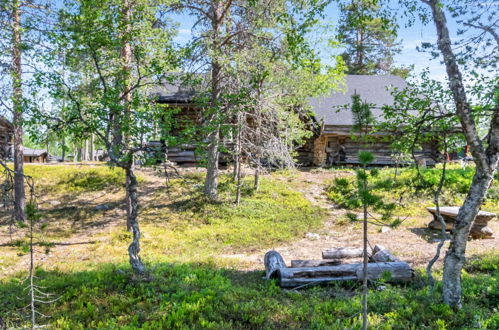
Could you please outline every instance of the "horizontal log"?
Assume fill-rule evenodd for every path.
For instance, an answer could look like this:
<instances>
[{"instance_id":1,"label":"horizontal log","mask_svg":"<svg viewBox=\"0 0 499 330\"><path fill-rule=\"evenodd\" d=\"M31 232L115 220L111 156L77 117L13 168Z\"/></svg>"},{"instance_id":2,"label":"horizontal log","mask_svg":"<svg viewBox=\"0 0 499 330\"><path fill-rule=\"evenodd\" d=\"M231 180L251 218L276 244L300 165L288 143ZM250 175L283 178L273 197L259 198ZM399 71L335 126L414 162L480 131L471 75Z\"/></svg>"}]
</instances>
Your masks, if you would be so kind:
<instances>
[{"instance_id":1,"label":"horizontal log","mask_svg":"<svg viewBox=\"0 0 499 330\"><path fill-rule=\"evenodd\" d=\"M437 230L441 230L441 226L442 228L440 221L436 220L432 220L428 225L429 228L432 229ZM446 222L445 221L446 226L446 230L449 231L454 227L454 223Z\"/></svg>"},{"instance_id":2,"label":"horizontal log","mask_svg":"<svg viewBox=\"0 0 499 330\"><path fill-rule=\"evenodd\" d=\"M479 228L475 227L472 227L470 232L470 236L475 239L494 239L494 234L491 228L487 227L488 226L484 226Z\"/></svg>"},{"instance_id":3,"label":"horizontal log","mask_svg":"<svg viewBox=\"0 0 499 330\"><path fill-rule=\"evenodd\" d=\"M353 264L343 264L335 266L306 267L292 268L280 269L280 275L281 279L302 278L334 277L356 276L357 268L363 264L357 263Z\"/></svg>"},{"instance_id":4,"label":"horizontal log","mask_svg":"<svg viewBox=\"0 0 499 330\"><path fill-rule=\"evenodd\" d=\"M391 253L391 252L385 249L381 250L380 250L373 254L372 258L371 258L373 262L378 262L376 263L383 262L400 262L400 259L399 259L392 254Z\"/></svg>"},{"instance_id":5,"label":"horizontal log","mask_svg":"<svg viewBox=\"0 0 499 330\"><path fill-rule=\"evenodd\" d=\"M386 262L372 263L368 264L368 279L372 281L373 280L377 280L381 278L386 271L390 274L390 278L386 280L389 282L406 282L411 280L414 276L414 272L410 266L407 263L398 261L399 262ZM357 270L357 276L359 280L363 278L363 268L359 267Z\"/></svg>"},{"instance_id":6,"label":"horizontal log","mask_svg":"<svg viewBox=\"0 0 499 330\"><path fill-rule=\"evenodd\" d=\"M457 217L460 207L451 207L445 206L439 208L440 214L443 216L447 216L454 219ZM490 220L496 217L495 213L483 211L479 211L476 217L475 222L478 220ZM436 207L428 207L427 210L432 214L436 214Z\"/></svg>"},{"instance_id":7,"label":"horizontal log","mask_svg":"<svg viewBox=\"0 0 499 330\"><path fill-rule=\"evenodd\" d=\"M325 283L331 281L353 280L358 281L362 280L363 276L363 263L356 263L354 264L346 264L335 266L307 267L297 268L281 268L279 272L279 282L281 287L294 287L304 285L309 285ZM405 282L410 281L413 277L413 271L407 263L403 262L381 262L379 263L372 263L368 264L368 279L372 281L380 279L386 271L391 276L386 280L389 282Z\"/></svg>"},{"instance_id":8,"label":"horizontal log","mask_svg":"<svg viewBox=\"0 0 499 330\"><path fill-rule=\"evenodd\" d=\"M279 283L280 287L285 288L295 288L301 286L317 285L335 281L348 281L346 280L354 281L358 280L356 276L347 276L343 277L331 277L309 278L282 278Z\"/></svg>"},{"instance_id":9,"label":"horizontal log","mask_svg":"<svg viewBox=\"0 0 499 330\"><path fill-rule=\"evenodd\" d=\"M292 260L291 262L291 266L292 268L301 267L309 267L328 266L332 266L341 264L341 261L337 260Z\"/></svg>"},{"instance_id":10,"label":"horizontal log","mask_svg":"<svg viewBox=\"0 0 499 330\"><path fill-rule=\"evenodd\" d=\"M322 251L322 258L325 259L336 259L351 258L362 257L363 255L363 249L357 248L347 247L344 247L340 248L335 248ZM372 254L371 253L370 249L368 249L368 255Z\"/></svg>"},{"instance_id":11,"label":"horizontal log","mask_svg":"<svg viewBox=\"0 0 499 330\"><path fill-rule=\"evenodd\" d=\"M475 239L486 238L493 238L494 233L493 232L491 228L487 226L482 224L478 224L474 223L470 229L470 236ZM441 226L440 221L432 220L427 226L431 229L437 230L441 230ZM452 223L446 222L446 231L450 231L454 228L454 223Z\"/></svg>"}]
</instances>

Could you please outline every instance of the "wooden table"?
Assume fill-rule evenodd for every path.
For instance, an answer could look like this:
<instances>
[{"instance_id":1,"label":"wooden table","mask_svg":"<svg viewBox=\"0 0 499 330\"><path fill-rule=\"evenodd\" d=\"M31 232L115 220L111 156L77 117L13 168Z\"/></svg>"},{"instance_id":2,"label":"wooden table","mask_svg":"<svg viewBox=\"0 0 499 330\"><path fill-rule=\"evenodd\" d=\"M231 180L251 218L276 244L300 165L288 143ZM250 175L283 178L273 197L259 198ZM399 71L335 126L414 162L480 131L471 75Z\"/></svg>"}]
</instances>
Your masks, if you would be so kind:
<instances>
[{"instance_id":1,"label":"wooden table","mask_svg":"<svg viewBox=\"0 0 499 330\"><path fill-rule=\"evenodd\" d=\"M489 221L495 218L496 214L489 212L483 211L479 211L471 228L470 232L471 238L494 238L494 234L491 229L487 226ZM446 224L446 230L451 230L454 226L457 215L459 211L460 207L455 207L445 206L440 208L440 213L444 220ZM428 224L429 228L439 230L441 229L441 225L439 221L436 216L436 207L428 207L427 209L433 216L435 219Z\"/></svg>"}]
</instances>

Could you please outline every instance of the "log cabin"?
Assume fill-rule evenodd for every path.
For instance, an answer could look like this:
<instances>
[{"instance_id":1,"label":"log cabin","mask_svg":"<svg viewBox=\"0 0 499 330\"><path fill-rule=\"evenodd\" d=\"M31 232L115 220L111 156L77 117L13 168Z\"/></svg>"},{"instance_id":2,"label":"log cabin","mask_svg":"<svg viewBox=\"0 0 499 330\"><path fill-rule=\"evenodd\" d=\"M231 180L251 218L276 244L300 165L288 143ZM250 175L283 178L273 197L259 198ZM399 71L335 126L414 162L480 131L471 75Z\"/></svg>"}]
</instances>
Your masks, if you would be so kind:
<instances>
[{"instance_id":1,"label":"log cabin","mask_svg":"<svg viewBox=\"0 0 499 330\"><path fill-rule=\"evenodd\" d=\"M360 95L362 101L372 105L371 110L376 121L383 121L383 106L391 106L394 102L392 91L396 88L400 90L408 86L402 77L390 75L347 75L345 79L345 89L341 91L334 91L323 97L312 98L310 102L317 121L321 123L322 130L313 137L313 142L304 150L309 152L308 158L311 164L317 166L346 165L358 165L358 152L364 150L372 152L375 157L374 165L384 166L396 164L392 156L393 151L390 147L394 137L390 132L379 132L371 134L370 143L366 144L357 138L358 134L353 131L354 121L351 110L352 95L356 94ZM423 145L416 153L416 157L428 165L433 165L439 157L437 141Z\"/></svg>"},{"instance_id":2,"label":"log cabin","mask_svg":"<svg viewBox=\"0 0 499 330\"><path fill-rule=\"evenodd\" d=\"M0 116L0 159L8 159L12 157L13 136L14 130L12 123L8 120L2 116Z\"/></svg>"},{"instance_id":3,"label":"log cabin","mask_svg":"<svg viewBox=\"0 0 499 330\"><path fill-rule=\"evenodd\" d=\"M24 152L23 150L24 156L24 162L27 163L46 163L48 159L49 155L47 151L43 149L32 149L24 147Z\"/></svg>"},{"instance_id":4,"label":"log cabin","mask_svg":"<svg viewBox=\"0 0 499 330\"><path fill-rule=\"evenodd\" d=\"M383 121L383 114L382 107L393 105L394 100L391 94L394 88L402 89L407 86L405 80L397 76L389 75L378 76L368 75L346 75L345 80L345 88L341 91L333 91L328 95L309 99L313 115L311 120L314 124L314 135L301 146L297 146L297 164L303 166L325 166L340 165L353 166L359 164L357 156L360 150L368 150L374 153L375 161L373 165L382 166L396 165L390 145L393 137L389 132L380 132L372 134L372 142L366 147L364 143L355 138L353 118L350 108L352 94L359 94L362 100L373 105L371 110L376 120ZM178 117L196 123L201 123L200 108L194 103L194 97L196 93L192 87L186 87L179 84L172 84L168 83L157 88L155 95L158 103L180 109ZM193 164L198 162L194 145L184 145L180 147L168 148L168 157L172 162ZM421 150L417 151L416 156L428 165L433 165L439 157L437 142L425 144ZM177 132L182 127L176 127ZM227 161L222 156L222 161Z\"/></svg>"}]
</instances>

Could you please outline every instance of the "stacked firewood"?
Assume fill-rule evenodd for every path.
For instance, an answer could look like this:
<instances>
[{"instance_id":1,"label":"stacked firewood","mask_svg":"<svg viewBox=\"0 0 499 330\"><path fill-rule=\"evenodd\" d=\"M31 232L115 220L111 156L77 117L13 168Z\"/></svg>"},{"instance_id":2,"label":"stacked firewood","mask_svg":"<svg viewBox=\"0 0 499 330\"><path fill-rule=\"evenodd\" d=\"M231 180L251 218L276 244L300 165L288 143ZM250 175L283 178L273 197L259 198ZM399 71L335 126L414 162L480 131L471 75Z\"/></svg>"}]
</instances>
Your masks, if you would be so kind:
<instances>
[{"instance_id":1,"label":"stacked firewood","mask_svg":"<svg viewBox=\"0 0 499 330\"><path fill-rule=\"evenodd\" d=\"M323 260L291 260L291 267L287 267L281 255L277 252L273 250L266 253L264 260L266 274L265 279L277 278L281 287L287 288L326 283L333 281L343 281L348 280L357 281L361 281L363 277L363 265L361 262L351 263L344 263L345 260L353 258L360 258L364 255L362 249L347 247L324 250L322 253ZM400 260L383 247L377 244L371 251L368 251L369 258L368 271L368 279L371 281L379 279L386 273L390 273L387 280L390 282L405 282L410 281L413 277L413 270L407 263Z\"/></svg>"}]
</instances>

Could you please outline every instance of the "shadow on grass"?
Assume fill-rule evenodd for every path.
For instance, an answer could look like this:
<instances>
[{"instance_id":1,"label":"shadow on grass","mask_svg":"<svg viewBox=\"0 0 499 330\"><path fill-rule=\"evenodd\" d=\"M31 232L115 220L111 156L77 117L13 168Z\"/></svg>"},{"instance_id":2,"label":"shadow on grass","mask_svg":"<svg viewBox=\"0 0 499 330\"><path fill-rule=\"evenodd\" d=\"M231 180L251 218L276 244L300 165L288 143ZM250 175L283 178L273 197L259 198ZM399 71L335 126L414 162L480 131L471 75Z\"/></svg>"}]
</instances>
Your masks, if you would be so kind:
<instances>
[{"instance_id":1,"label":"shadow on grass","mask_svg":"<svg viewBox=\"0 0 499 330\"><path fill-rule=\"evenodd\" d=\"M441 234L440 230L435 230L428 228L408 228L408 230L417 235L429 243L438 243L441 239ZM445 240L450 239L450 235L447 231L445 238Z\"/></svg>"},{"instance_id":2,"label":"shadow on grass","mask_svg":"<svg viewBox=\"0 0 499 330\"><path fill-rule=\"evenodd\" d=\"M358 328L360 324L359 314L361 307L358 286L336 284L297 291L280 289L274 281L263 281L261 271L240 271L232 269L221 269L210 263L157 263L148 265L148 274L139 278L130 272L128 265L101 265L98 269L71 273L37 270L36 282L45 292L52 293L57 300L50 304L39 306L39 311L49 317L39 319L39 324L49 324L56 328L138 328L161 329L184 328L246 329ZM384 291L372 291L369 296L370 321L372 328L409 328L418 327L435 328L441 325L451 328L495 328L499 323L499 319L493 309L499 297L498 283L490 290L484 290L484 285L490 285L491 278L498 275L497 271L463 278L465 299L463 309L457 312L440 303L439 294L431 295L419 282L403 286L387 285ZM24 308L27 304L25 284L16 278L0 283L0 314L7 326L26 326L28 311ZM441 289L438 283L437 292Z\"/></svg>"}]
</instances>

